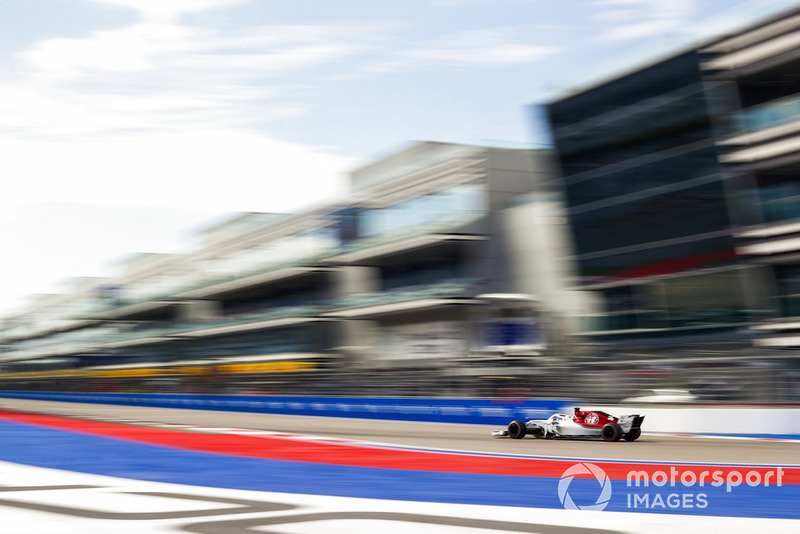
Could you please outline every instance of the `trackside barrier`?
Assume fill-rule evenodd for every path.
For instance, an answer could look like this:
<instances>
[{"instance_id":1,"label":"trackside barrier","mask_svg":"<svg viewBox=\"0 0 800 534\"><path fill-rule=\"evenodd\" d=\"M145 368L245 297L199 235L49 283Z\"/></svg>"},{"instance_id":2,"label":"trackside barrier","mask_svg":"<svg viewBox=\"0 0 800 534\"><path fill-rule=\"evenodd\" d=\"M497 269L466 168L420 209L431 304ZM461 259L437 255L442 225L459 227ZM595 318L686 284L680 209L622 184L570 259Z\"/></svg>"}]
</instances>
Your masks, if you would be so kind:
<instances>
[{"instance_id":1,"label":"trackside barrier","mask_svg":"<svg viewBox=\"0 0 800 534\"><path fill-rule=\"evenodd\" d=\"M176 394L30 392L0 391L0 397L23 399L155 407L248 412L293 415L339 417L453 423L507 425L512 419L545 418L555 413L567 410L573 404L560 400L461 399L383 398L259 396L255 395L198 395Z\"/></svg>"},{"instance_id":2,"label":"trackside barrier","mask_svg":"<svg viewBox=\"0 0 800 534\"><path fill-rule=\"evenodd\" d=\"M627 405L588 405L576 401L554 400L465 399L384 398L336 397L306 397L239 395L198 395L176 394L37 392L0 391L0 397L37 400L208 410L232 411L294 415L497 425L505 426L513 419L546 418L555 413L572 413L572 406L581 406L586 410L603 410L615 415L634 414L646 415L643 431L690 434L711 434L800 437L800 407L747 407L705 406L663 407Z\"/></svg>"},{"instance_id":3,"label":"trackside barrier","mask_svg":"<svg viewBox=\"0 0 800 534\"><path fill-rule=\"evenodd\" d=\"M800 407L794 406L775 407L753 406L748 407L738 406L708 406L662 407L627 405L587 406L587 409L603 410L616 415L629 414L641 414L647 416L642 428L646 432L683 433L690 434L713 434L800 437Z\"/></svg>"}]
</instances>

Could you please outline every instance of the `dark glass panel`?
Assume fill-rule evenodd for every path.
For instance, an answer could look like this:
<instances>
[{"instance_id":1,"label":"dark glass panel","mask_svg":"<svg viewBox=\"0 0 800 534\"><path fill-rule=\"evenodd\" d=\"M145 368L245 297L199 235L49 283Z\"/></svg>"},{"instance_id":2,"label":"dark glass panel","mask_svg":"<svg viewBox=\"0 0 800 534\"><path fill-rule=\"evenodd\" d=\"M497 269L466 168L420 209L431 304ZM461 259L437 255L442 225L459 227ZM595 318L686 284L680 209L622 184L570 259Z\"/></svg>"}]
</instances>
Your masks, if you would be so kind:
<instances>
[{"instance_id":1,"label":"dark glass panel","mask_svg":"<svg viewBox=\"0 0 800 534\"><path fill-rule=\"evenodd\" d=\"M587 281L616 280L681 272L699 268L705 268L732 264L735 259L735 250L732 238L726 237L694 240L667 246L656 246L642 250L579 260L581 275Z\"/></svg>"},{"instance_id":2,"label":"dark glass panel","mask_svg":"<svg viewBox=\"0 0 800 534\"><path fill-rule=\"evenodd\" d=\"M721 182L713 182L702 186L650 196L569 216L578 255L690 236L726 229L730 223Z\"/></svg>"},{"instance_id":3,"label":"dark glass panel","mask_svg":"<svg viewBox=\"0 0 800 534\"><path fill-rule=\"evenodd\" d=\"M548 113L553 127L557 128L584 120L587 118L668 93L698 82L700 78L697 55L693 52L689 52L604 84L589 91L577 94L554 103L548 107Z\"/></svg>"},{"instance_id":4,"label":"dark glass panel","mask_svg":"<svg viewBox=\"0 0 800 534\"><path fill-rule=\"evenodd\" d=\"M714 176L718 169L715 151L712 147L683 154L679 156L629 168L625 170L570 184L568 180L567 190L568 206L573 207L602 200L614 198L623 195L676 184L699 177Z\"/></svg>"}]
</instances>

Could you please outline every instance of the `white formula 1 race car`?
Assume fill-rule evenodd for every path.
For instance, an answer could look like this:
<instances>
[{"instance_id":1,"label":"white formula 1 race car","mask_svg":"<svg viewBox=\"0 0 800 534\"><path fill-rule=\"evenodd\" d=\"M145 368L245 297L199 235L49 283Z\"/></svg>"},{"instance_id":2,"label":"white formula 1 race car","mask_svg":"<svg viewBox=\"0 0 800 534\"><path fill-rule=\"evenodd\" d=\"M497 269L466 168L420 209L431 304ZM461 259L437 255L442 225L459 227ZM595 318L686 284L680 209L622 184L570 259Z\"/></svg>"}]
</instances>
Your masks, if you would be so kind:
<instances>
[{"instance_id":1,"label":"white formula 1 race car","mask_svg":"<svg viewBox=\"0 0 800 534\"><path fill-rule=\"evenodd\" d=\"M627 415L619 417L615 417L603 411L582 411L576 407L572 416L565 414L555 414L544 420L511 421L506 430L496 430L491 432L493 437L509 437L515 439L520 439L528 435L540 438L601 438L607 441L618 441L622 439L632 442L641 436L641 425L645 416L635 415Z\"/></svg>"}]
</instances>

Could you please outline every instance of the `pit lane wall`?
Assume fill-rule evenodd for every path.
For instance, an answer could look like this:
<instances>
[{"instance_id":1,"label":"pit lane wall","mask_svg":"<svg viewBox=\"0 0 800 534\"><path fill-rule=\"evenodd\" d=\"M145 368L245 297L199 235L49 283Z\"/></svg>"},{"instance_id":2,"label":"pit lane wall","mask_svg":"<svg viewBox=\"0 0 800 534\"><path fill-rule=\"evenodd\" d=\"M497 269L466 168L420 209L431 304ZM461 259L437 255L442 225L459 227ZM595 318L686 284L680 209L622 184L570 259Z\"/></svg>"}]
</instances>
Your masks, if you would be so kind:
<instances>
[{"instance_id":1,"label":"pit lane wall","mask_svg":"<svg viewBox=\"0 0 800 534\"><path fill-rule=\"evenodd\" d=\"M346 397L306 397L239 395L203 395L124 393L80 393L0 391L0 397L24 399L173 408L249 412L293 415L316 416L496 425L505 426L513 419L546 418L555 413L571 413L573 406L580 406L584 409L603 410L615 415L634 414L646 415L643 431L685 434L711 434L792 437L800 438L800 406L699 406L695 405L662 407L627 405L591 405L563 400L376 398Z\"/></svg>"}]
</instances>

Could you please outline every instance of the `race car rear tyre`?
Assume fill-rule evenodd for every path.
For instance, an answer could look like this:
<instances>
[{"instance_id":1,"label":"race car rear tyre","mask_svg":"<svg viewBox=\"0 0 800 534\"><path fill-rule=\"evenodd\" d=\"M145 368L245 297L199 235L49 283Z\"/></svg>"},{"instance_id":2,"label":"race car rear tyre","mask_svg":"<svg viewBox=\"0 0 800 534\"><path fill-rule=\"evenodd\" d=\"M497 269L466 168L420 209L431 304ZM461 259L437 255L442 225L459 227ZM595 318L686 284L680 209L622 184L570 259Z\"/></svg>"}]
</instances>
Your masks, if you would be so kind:
<instances>
[{"instance_id":1,"label":"race car rear tyre","mask_svg":"<svg viewBox=\"0 0 800 534\"><path fill-rule=\"evenodd\" d=\"M622 436L622 431L620 426L616 423L607 423L602 429L602 438L606 441L619 441Z\"/></svg>"},{"instance_id":2,"label":"race car rear tyre","mask_svg":"<svg viewBox=\"0 0 800 534\"><path fill-rule=\"evenodd\" d=\"M513 439L520 439L524 438L527 433L527 427L523 421L516 420L511 422L508 426L508 432L509 436Z\"/></svg>"},{"instance_id":3,"label":"race car rear tyre","mask_svg":"<svg viewBox=\"0 0 800 534\"><path fill-rule=\"evenodd\" d=\"M632 428L628 433L623 436L623 439L627 441L634 441L640 437L641 435L641 429L639 428Z\"/></svg>"}]
</instances>

